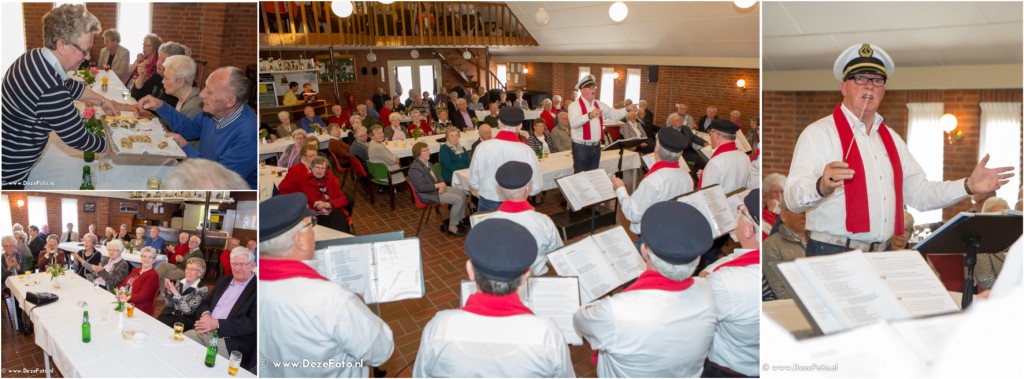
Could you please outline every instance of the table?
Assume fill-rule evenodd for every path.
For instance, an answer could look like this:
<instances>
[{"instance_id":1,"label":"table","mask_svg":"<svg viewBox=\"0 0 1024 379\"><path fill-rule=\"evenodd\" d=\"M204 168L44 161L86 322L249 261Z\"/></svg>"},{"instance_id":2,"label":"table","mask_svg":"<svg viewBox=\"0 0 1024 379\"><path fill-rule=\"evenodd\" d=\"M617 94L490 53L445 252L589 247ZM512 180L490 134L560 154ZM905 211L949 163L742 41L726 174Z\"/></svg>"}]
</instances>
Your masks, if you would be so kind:
<instances>
[{"instance_id":1,"label":"table","mask_svg":"<svg viewBox=\"0 0 1024 379\"><path fill-rule=\"evenodd\" d=\"M294 144L294 139L291 137L286 137L284 138L279 138L273 142L261 142L259 146L259 158L261 161L266 160L272 157L276 157L283 153L287 147ZM327 149L328 143L331 138L330 134L308 134L311 135L316 136L320 143L320 149Z\"/></svg>"},{"instance_id":2,"label":"table","mask_svg":"<svg viewBox=\"0 0 1024 379\"><path fill-rule=\"evenodd\" d=\"M316 225L314 228L315 237L315 241L322 241L354 237L353 235L346 233L333 229L320 225Z\"/></svg>"},{"instance_id":3,"label":"table","mask_svg":"<svg viewBox=\"0 0 1024 379\"><path fill-rule=\"evenodd\" d=\"M287 169L270 165L266 165L259 168L259 197L260 201L264 201L273 196L274 189L278 187L283 180L287 172ZM283 173L278 177L277 172Z\"/></svg>"},{"instance_id":4,"label":"table","mask_svg":"<svg viewBox=\"0 0 1024 379\"><path fill-rule=\"evenodd\" d=\"M76 190L81 186L83 166L88 165L93 175L93 184L96 190L144 190L149 177L163 177L172 171L179 160L163 157L121 156L111 153L97 153L97 159L89 164L84 162L84 153L65 144L54 132L50 132L46 146L39 160L31 171L27 180L31 184L25 186L25 190ZM125 102L121 94L128 90L115 74L100 72L96 81L90 88L107 98L121 103ZM112 169L101 172L98 167L100 160L110 157ZM108 91L101 91L101 77L109 74ZM76 101L76 107L80 109L84 108L84 104ZM97 114L103 115L102 109L97 107ZM127 103L134 104L136 100L129 98Z\"/></svg>"},{"instance_id":5,"label":"table","mask_svg":"<svg viewBox=\"0 0 1024 379\"><path fill-rule=\"evenodd\" d=\"M543 181L542 191L559 188L554 179L573 174L573 163L571 151L552 153L546 158L540 160L540 170L542 171ZM619 154L618 149L613 151L603 151L599 167L612 174L618 170ZM469 169L464 169L453 172L452 185L471 193L468 177ZM640 169L640 155L634 151L624 151L622 170Z\"/></svg>"},{"instance_id":6,"label":"table","mask_svg":"<svg viewBox=\"0 0 1024 379\"><path fill-rule=\"evenodd\" d=\"M144 342L123 340L117 328L118 318L113 309L114 295L93 285L79 276L69 273L59 278L61 288L55 289L47 272L25 276L24 280L16 276L10 276L6 283L23 309L31 309L30 316L35 325L34 334L36 343L43 350L48 374L50 370L49 357L53 358L54 364L64 377L227 377L227 359L218 356L215 367L209 368L202 363L206 353L206 347L187 338L181 342L172 340L173 329L141 311L136 311L133 318L124 318L124 329L142 331L147 335ZM52 292L61 298L56 302L38 308L24 301L27 291ZM81 326L83 311L89 311L92 340L88 343L81 342ZM238 373L238 377L256 377L242 368Z\"/></svg>"},{"instance_id":7,"label":"table","mask_svg":"<svg viewBox=\"0 0 1024 379\"><path fill-rule=\"evenodd\" d=\"M84 249L84 244L80 242L66 242L58 244L58 249L64 251L76 254ZM137 253L128 253L127 250L121 253L121 258L130 263L134 267L141 267L141 254ZM167 256L158 252L154 264L154 268L158 267L161 264L168 261ZM95 248L104 258L109 258L109 254L105 246L101 246L97 245Z\"/></svg>"},{"instance_id":8,"label":"table","mask_svg":"<svg viewBox=\"0 0 1024 379\"><path fill-rule=\"evenodd\" d=\"M413 145L417 142L425 142L432 153L438 153L441 145L441 143L436 141L446 135L438 134L434 135L421 137L417 140L408 137L405 141L389 142L385 145L389 150L400 158L411 157L411 150ZM473 130L461 133L459 142L467 151L472 149L472 144L479 138L478 131Z\"/></svg>"}]
</instances>

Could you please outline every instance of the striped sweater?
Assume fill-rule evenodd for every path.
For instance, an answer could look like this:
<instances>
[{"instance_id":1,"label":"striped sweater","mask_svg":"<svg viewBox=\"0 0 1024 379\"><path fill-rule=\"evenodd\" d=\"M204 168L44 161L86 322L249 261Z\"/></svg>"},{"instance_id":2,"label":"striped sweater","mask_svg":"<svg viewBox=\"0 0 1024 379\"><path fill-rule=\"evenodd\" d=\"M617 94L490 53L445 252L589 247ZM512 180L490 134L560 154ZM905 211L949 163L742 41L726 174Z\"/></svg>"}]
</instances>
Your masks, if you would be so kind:
<instances>
[{"instance_id":1,"label":"striped sweater","mask_svg":"<svg viewBox=\"0 0 1024 379\"><path fill-rule=\"evenodd\" d=\"M2 176L4 184L17 184L27 179L31 170L40 158L47 143L50 130L54 131L70 147L80 150L102 152L107 148L105 140L85 131L82 118L72 103L85 92L85 85L72 79L63 79L60 72L44 57L44 48L30 50L15 60L4 76L2 86L3 97L2 102L3 159Z\"/></svg>"}]
</instances>

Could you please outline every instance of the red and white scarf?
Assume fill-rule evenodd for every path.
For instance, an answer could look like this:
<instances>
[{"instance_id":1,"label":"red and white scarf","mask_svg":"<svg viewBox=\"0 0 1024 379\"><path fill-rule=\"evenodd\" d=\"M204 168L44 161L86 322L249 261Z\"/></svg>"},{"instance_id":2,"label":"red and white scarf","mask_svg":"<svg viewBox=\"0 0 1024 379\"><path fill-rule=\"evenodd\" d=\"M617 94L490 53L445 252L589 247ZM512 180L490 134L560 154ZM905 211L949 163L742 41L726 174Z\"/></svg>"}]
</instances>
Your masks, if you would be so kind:
<instances>
[{"instance_id":1,"label":"red and white scarf","mask_svg":"<svg viewBox=\"0 0 1024 379\"><path fill-rule=\"evenodd\" d=\"M674 168L678 169L680 166L679 162L673 162L659 161L654 163L651 168L645 176L644 178L647 178L655 172L663 168Z\"/></svg>"},{"instance_id":2,"label":"red and white scarf","mask_svg":"<svg viewBox=\"0 0 1024 379\"><path fill-rule=\"evenodd\" d=\"M532 210L534 209L528 202L524 201L520 202L510 201L504 201L497 210L508 213L520 213L526 211Z\"/></svg>"},{"instance_id":3,"label":"red and white scarf","mask_svg":"<svg viewBox=\"0 0 1024 379\"><path fill-rule=\"evenodd\" d=\"M735 142L729 142L722 145L717 149L715 151L709 161L714 158L723 153L734 151L738 150L736 146ZM699 179L697 188L699 189L703 187L702 186L703 172L702 172Z\"/></svg>"},{"instance_id":4,"label":"red and white scarf","mask_svg":"<svg viewBox=\"0 0 1024 379\"><path fill-rule=\"evenodd\" d=\"M583 129L583 140L586 142L592 142L592 131L591 122L593 121L588 121L587 125ZM582 97L581 96L578 100L583 115L588 115L589 113ZM599 118L600 132L599 136L604 135L604 129L603 116ZM594 109L600 109L598 103L594 101ZM596 138L600 140L600 137Z\"/></svg>"},{"instance_id":5,"label":"red and white scarf","mask_svg":"<svg viewBox=\"0 0 1024 379\"><path fill-rule=\"evenodd\" d=\"M517 293L513 293L499 296L480 292L471 294L462 310L482 316L497 317L502 317L519 315L524 314L533 314L533 312L523 304Z\"/></svg>"},{"instance_id":6,"label":"red and white scarf","mask_svg":"<svg viewBox=\"0 0 1024 379\"><path fill-rule=\"evenodd\" d=\"M740 267L752 265L760 264L760 250L752 250L734 259L715 268L713 271L717 271L722 268L727 267Z\"/></svg>"},{"instance_id":7,"label":"red and white scarf","mask_svg":"<svg viewBox=\"0 0 1024 379\"><path fill-rule=\"evenodd\" d=\"M836 106L833 112L833 117L844 153L849 148L848 156L846 160L849 166L855 173L852 179L845 180L844 185L846 208L846 230L852 233L864 233L870 231L870 219L867 187L863 161L851 127L844 113L841 104ZM887 152L893 173L895 198L894 217L895 221L894 230L895 235L903 234L904 221L903 216L903 173L900 159L893 138L883 122L877 130Z\"/></svg>"}]
</instances>

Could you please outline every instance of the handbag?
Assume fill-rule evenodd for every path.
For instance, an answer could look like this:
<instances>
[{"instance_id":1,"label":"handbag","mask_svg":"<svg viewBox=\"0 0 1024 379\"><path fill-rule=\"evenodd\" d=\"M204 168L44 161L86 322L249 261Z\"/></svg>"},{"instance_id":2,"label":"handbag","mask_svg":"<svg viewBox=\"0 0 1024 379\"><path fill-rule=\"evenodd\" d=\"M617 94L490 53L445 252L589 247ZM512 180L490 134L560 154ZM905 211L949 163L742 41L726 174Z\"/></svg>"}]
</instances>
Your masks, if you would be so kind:
<instances>
[{"instance_id":1,"label":"handbag","mask_svg":"<svg viewBox=\"0 0 1024 379\"><path fill-rule=\"evenodd\" d=\"M55 302L59 299L57 295L52 293L46 292L27 292L26 295L26 301L37 306L40 306Z\"/></svg>"}]
</instances>

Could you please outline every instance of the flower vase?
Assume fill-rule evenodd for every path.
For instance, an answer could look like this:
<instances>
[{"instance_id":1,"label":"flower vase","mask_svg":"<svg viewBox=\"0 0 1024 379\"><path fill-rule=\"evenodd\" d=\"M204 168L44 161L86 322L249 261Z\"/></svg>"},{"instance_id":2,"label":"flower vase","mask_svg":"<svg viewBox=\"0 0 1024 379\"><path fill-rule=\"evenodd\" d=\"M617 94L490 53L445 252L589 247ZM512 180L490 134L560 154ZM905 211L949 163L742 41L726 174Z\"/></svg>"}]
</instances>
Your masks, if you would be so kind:
<instances>
[{"instance_id":1,"label":"flower vase","mask_svg":"<svg viewBox=\"0 0 1024 379\"><path fill-rule=\"evenodd\" d=\"M124 330L124 317L125 313L122 311L117 311L118 317L118 321L117 328L116 330L120 332Z\"/></svg>"},{"instance_id":2,"label":"flower vase","mask_svg":"<svg viewBox=\"0 0 1024 379\"><path fill-rule=\"evenodd\" d=\"M89 151L85 151L83 155L84 156L84 160L86 163L93 162L95 159L95 152Z\"/></svg>"},{"instance_id":3,"label":"flower vase","mask_svg":"<svg viewBox=\"0 0 1024 379\"><path fill-rule=\"evenodd\" d=\"M54 288L56 289L60 289L60 287L59 276L55 276L57 277L53 277L54 284Z\"/></svg>"}]
</instances>

